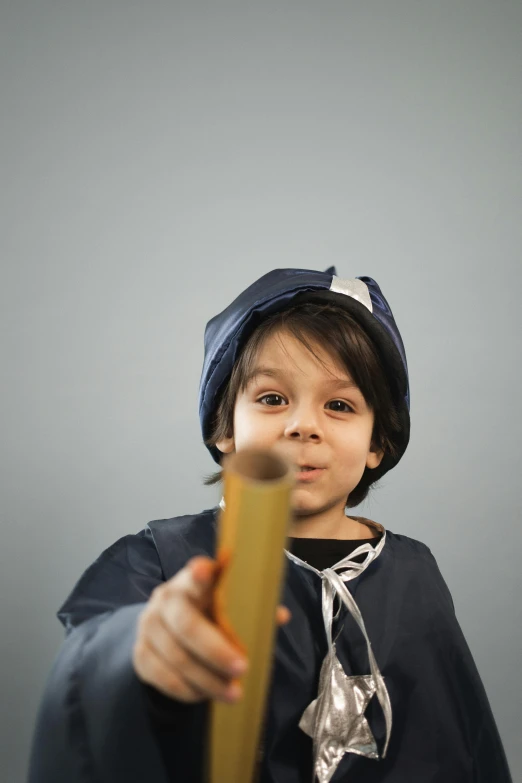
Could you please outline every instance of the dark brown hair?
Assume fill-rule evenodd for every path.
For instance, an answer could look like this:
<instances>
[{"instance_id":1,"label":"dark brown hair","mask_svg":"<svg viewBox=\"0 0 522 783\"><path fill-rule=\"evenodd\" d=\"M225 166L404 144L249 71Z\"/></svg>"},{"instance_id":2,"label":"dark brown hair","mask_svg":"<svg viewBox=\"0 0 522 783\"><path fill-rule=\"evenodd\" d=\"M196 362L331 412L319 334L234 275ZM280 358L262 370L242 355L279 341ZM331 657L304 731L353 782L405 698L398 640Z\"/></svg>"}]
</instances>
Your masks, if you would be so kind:
<instances>
[{"instance_id":1,"label":"dark brown hair","mask_svg":"<svg viewBox=\"0 0 522 783\"><path fill-rule=\"evenodd\" d=\"M347 310L334 303L320 303L307 302L293 305L266 318L250 335L234 365L229 381L219 399L213 421L211 437L204 443L208 446L215 446L222 438L233 436L233 421L235 402L238 394L246 389L249 374L253 368L257 354L268 337L284 330L290 332L320 361L310 342L324 346L333 359L344 367L358 386L374 416L371 447L384 450L393 456L397 455L396 437L401 425L388 380L382 366L374 342ZM371 486L376 481L372 476L372 469L366 468L360 481L347 498L346 507L356 507L367 497ZM204 484L210 485L222 480L222 470L205 477Z\"/></svg>"}]
</instances>

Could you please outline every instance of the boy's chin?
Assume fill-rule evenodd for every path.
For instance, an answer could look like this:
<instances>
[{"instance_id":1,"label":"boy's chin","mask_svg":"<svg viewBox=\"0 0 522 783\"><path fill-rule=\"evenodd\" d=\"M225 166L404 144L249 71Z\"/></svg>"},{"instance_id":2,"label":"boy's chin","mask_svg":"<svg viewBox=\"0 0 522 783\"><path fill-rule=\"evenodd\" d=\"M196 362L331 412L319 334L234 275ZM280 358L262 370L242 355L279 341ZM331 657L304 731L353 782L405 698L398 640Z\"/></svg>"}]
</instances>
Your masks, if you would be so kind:
<instances>
[{"instance_id":1,"label":"boy's chin","mask_svg":"<svg viewBox=\"0 0 522 783\"><path fill-rule=\"evenodd\" d=\"M306 495L297 488L292 496L291 509L294 517L307 516L324 512L332 508L339 503L336 498L330 500Z\"/></svg>"}]
</instances>

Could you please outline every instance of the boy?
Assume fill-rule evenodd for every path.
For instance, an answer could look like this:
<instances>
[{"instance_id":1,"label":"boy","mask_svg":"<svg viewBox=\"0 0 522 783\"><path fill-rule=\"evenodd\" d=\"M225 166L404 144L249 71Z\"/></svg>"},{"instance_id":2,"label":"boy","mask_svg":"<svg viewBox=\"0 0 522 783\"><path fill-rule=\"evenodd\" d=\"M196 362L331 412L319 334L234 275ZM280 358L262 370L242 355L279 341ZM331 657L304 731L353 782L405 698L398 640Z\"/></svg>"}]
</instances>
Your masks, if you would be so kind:
<instances>
[{"instance_id":1,"label":"boy","mask_svg":"<svg viewBox=\"0 0 522 783\"><path fill-rule=\"evenodd\" d=\"M429 549L419 541L393 533L370 519L348 516L345 510L362 502L374 482L400 461L409 441L409 389L405 350L391 310L377 283L368 277L342 281L331 267L325 273L298 269L274 270L256 281L207 325L199 413L205 442L218 465L225 454L251 446L273 449L296 466L283 604L278 610L274 664L257 773L259 781L291 783L342 781L401 783L510 783L510 772L484 689L454 612L452 598ZM208 617L213 585L217 507L195 515L151 522L143 531L116 541L85 572L58 614L68 633L48 681L37 723L30 768L30 783L54 781L201 781L209 698L240 699L235 678L242 670L235 651Z\"/></svg>"}]
</instances>

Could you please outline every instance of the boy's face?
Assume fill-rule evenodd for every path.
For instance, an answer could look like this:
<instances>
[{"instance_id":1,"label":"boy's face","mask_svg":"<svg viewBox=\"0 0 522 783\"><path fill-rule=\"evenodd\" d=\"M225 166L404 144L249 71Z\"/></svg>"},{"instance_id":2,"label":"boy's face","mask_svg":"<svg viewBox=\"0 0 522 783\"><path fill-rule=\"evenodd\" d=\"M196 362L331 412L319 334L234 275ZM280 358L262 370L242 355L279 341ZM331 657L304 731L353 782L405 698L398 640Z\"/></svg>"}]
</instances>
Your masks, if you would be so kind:
<instances>
[{"instance_id":1,"label":"boy's face","mask_svg":"<svg viewBox=\"0 0 522 783\"><path fill-rule=\"evenodd\" d=\"M256 373L244 391L239 393L234 407L234 435L216 443L219 450L225 453L251 448L271 449L296 466L296 485L291 499L295 516L308 516L328 512L336 507L344 514L346 499L362 477L365 467L378 467L384 452L370 450L374 416L358 388L350 384L351 380L345 369L317 344L311 346L325 364L326 368L289 332L281 331L268 337L259 351L254 366ZM299 473L298 464L318 468L312 473Z\"/></svg>"}]
</instances>

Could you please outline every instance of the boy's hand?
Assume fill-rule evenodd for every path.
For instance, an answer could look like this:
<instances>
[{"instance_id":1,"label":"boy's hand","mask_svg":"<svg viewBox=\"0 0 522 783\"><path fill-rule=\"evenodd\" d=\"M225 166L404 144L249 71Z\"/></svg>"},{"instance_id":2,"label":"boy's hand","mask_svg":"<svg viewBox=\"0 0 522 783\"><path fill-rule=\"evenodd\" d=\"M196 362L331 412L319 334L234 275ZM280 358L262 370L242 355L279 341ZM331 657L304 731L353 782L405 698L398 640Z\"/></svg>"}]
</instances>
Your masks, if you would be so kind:
<instances>
[{"instance_id":1,"label":"boy's hand","mask_svg":"<svg viewBox=\"0 0 522 783\"><path fill-rule=\"evenodd\" d=\"M216 584L217 562L208 557L198 556L193 558L174 577L155 588L138 620L138 632L133 651L133 666L139 678L173 699L191 703L213 698L235 703L241 695L240 685L233 681L246 670L232 669L233 664L244 657L226 637L210 617L213 592ZM291 619L291 612L281 604L277 609L276 620L278 625L286 624Z\"/></svg>"}]
</instances>

